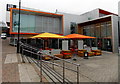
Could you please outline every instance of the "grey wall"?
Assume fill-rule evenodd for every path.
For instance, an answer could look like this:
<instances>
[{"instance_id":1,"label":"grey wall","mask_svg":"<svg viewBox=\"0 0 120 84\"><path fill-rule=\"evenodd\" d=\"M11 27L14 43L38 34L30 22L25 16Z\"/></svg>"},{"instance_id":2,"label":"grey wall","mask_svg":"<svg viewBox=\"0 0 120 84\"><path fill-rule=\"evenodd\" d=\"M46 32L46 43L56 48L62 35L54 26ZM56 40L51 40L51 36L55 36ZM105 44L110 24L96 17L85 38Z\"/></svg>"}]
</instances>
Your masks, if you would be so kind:
<instances>
[{"instance_id":1,"label":"grey wall","mask_svg":"<svg viewBox=\"0 0 120 84\"><path fill-rule=\"evenodd\" d=\"M112 15L111 19L112 21L112 40L113 48L113 52L116 53L118 52L118 16Z\"/></svg>"},{"instance_id":2,"label":"grey wall","mask_svg":"<svg viewBox=\"0 0 120 84\"><path fill-rule=\"evenodd\" d=\"M85 22L89 20L96 19L94 18L99 18L99 9L95 9L93 10L80 15L81 23L84 22Z\"/></svg>"},{"instance_id":3,"label":"grey wall","mask_svg":"<svg viewBox=\"0 0 120 84\"><path fill-rule=\"evenodd\" d=\"M64 13L59 12L59 13L64 15L63 17L64 19L63 20L64 24L63 22L64 28L64 35L66 35L70 34L70 23L73 22L79 23L81 21L80 16L81 15L76 15L72 14Z\"/></svg>"},{"instance_id":4,"label":"grey wall","mask_svg":"<svg viewBox=\"0 0 120 84\"><path fill-rule=\"evenodd\" d=\"M66 35L70 34L70 23L73 22L78 23L82 23L89 20L88 18L90 18L90 20L94 19L99 17L99 9L95 9L95 10L90 11L80 15L71 14L59 12L57 13L62 14L64 15L63 19L64 17L64 35Z\"/></svg>"}]
</instances>

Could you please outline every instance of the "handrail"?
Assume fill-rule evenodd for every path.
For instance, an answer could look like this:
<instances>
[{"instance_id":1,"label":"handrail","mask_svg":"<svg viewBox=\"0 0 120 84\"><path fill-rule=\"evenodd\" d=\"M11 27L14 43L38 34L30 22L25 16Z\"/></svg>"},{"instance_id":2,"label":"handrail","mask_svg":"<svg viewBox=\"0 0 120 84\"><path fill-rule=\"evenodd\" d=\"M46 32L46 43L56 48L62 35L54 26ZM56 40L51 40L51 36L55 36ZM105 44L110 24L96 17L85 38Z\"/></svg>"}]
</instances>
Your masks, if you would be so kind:
<instances>
[{"instance_id":1,"label":"handrail","mask_svg":"<svg viewBox=\"0 0 120 84\"><path fill-rule=\"evenodd\" d=\"M45 62L50 64L54 64L56 66L62 67L62 68L64 67L60 65L55 63L49 62L51 61L46 61L42 60L42 62ZM37 53L32 52L28 50L23 49L23 51L30 52L30 53L38 55ZM64 68L72 71L76 72L78 72L72 69L70 69L67 67ZM43 54L42 57L45 57Z\"/></svg>"},{"instance_id":2,"label":"handrail","mask_svg":"<svg viewBox=\"0 0 120 84\"><path fill-rule=\"evenodd\" d=\"M36 48L32 46L31 45L25 44L24 43L20 42L20 47L22 47L22 53L21 53L22 59L23 59L24 51L25 51L32 54L34 54L38 56L38 58L40 58L41 71L42 71L42 62L44 62L44 63L52 64L53 66L54 67L54 64L55 66L62 67L63 68L63 84L65 82L65 69L70 70L77 73L77 83L79 84L79 66L80 66L80 64L77 64L67 60L69 60L61 59L61 58L52 55L50 53L49 56L53 57L53 58L56 58L63 61L63 65L57 64L57 63L54 63L54 60L53 63L49 61L44 61L44 60L43 61L41 57L46 57L43 54L48 55L47 53L43 52ZM77 70L73 70L73 69L71 69L65 66L65 62L75 65L77 67ZM41 72L41 75L42 75L42 72ZM32 51L35 50L35 51ZM41 79L42 82L42 79ZM54 68L53 68L54 69ZM42 78L42 77L41 77Z\"/></svg>"},{"instance_id":3,"label":"handrail","mask_svg":"<svg viewBox=\"0 0 120 84\"><path fill-rule=\"evenodd\" d=\"M74 63L70 61L63 59L62 59L58 57L52 56L54 55L49 54L49 57L50 56L58 59L72 64L78 66L80 66L80 64ZM43 52L42 52L38 49L36 49L30 45L27 44L23 46L29 45L27 47L32 48L32 49L40 51L40 53L47 55L48 55L47 53ZM29 46L30 46L31 47L29 47Z\"/></svg>"}]
</instances>

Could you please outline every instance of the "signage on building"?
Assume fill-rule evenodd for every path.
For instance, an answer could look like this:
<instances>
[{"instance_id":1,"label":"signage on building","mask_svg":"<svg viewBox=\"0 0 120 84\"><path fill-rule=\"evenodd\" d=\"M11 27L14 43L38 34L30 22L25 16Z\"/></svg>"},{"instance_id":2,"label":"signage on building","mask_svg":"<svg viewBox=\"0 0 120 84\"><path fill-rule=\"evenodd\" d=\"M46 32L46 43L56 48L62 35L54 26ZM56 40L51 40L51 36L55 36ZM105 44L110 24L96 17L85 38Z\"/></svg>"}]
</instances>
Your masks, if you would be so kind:
<instances>
[{"instance_id":1,"label":"signage on building","mask_svg":"<svg viewBox=\"0 0 120 84\"><path fill-rule=\"evenodd\" d=\"M16 8L16 5L11 4L7 4L6 10L9 11L10 11L10 8Z\"/></svg>"}]
</instances>

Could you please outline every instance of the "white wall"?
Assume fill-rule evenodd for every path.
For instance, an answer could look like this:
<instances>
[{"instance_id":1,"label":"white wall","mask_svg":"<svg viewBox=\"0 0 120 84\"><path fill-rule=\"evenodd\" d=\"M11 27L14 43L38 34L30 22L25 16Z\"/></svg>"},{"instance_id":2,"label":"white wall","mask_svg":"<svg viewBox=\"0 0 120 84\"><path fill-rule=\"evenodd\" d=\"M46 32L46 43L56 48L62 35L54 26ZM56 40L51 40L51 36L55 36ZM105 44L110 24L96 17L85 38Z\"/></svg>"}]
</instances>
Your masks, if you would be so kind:
<instances>
[{"instance_id":1,"label":"white wall","mask_svg":"<svg viewBox=\"0 0 120 84\"><path fill-rule=\"evenodd\" d=\"M63 17L64 19L63 20L64 24L63 22L64 28L64 35L66 35L70 34L70 23L72 22L79 23L81 19L80 18L79 19L80 15L71 14L59 12L59 14L63 14L64 15Z\"/></svg>"},{"instance_id":2,"label":"white wall","mask_svg":"<svg viewBox=\"0 0 120 84\"><path fill-rule=\"evenodd\" d=\"M97 18L99 18L99 9L95 9L93 10L80 15L81 22L80 23L88 21L90 17L90 20Z\"/></svg>"},{"instance_id":3,"label":"white wall","mask_svg":"<svg viewBox=\"0 0 120 84\"><path fill-rule=\"evenodd\" d=\"M116 53L118 52L118 16L112 15L111 20L112 18L112 40L113 48L113 52Z\"/></svg>"}]
</instances>

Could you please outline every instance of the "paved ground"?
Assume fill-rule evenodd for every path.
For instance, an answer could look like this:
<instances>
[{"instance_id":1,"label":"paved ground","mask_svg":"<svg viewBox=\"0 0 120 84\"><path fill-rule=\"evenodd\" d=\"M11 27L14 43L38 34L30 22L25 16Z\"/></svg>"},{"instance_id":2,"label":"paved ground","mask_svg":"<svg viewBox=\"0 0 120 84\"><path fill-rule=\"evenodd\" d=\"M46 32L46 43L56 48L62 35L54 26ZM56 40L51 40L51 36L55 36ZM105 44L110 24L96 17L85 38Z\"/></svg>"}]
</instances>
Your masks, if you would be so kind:
<instances>
[{"instance_id":1,"label":"paved ground","mask_svg":"<svg viewBox=\"0 0 120 84\"><path fill-rule=\"evenodd\" d=\"M84 59L80 57L76 57L77 59L77 61L73 61L72 59L66 59L68 60L77 63L81 65L80 68L80 82L117 82L118 80L118 58L117 54L116 54L105 52L104 51L102 56L97 56L91 57L88 59ZM2 54L0 56L0 62L2 62L2 66L0 66L0 74L2 74L2 82L39 82L40 80L39 75L39 71L32 65L28 63L25 64L21 63L20 57L19 54L16 54L16 47L10 46L9 47L8 40L2 40L2 45L0 40L1 47L0 54L2 51ZM73 72L68 70L65 70L65 76L74 82L76 82L77 76L76 78L76 73ZM76 70L76 67L71 65L71 64L66 63L65 65L70 68ZM55 70L62 74L62 68L55 67ZM62 61L58 60L54 61L59 64L62 64ZM43 79L46 83L48 81L43 77Z\"/></svg>"},{"instance_id":2,"label":"paved ground","mask_svg":"<svg viewBox=\"0 0 120 84\"><path fill-rule=\"evenodd\" d=\"M0 39L0 84L2 83L2 43Z\"/></svg>"},{"instance_id":3,"label":"paved ground","mask_svg":"<svg viewBox=\"0 0 120 84\"><path fill-rule=\"evenodd\" d=\"M39 74L39 73L33 65L28 63L21 63L20 55L16 53L16 47L12 46L9 45L9 41L7 40L1 40L0 38L0 44L3 44L1 45L0 46L1 46L2 54L1 51L0 52L1 53L0 58L0 62L2 66L0 66L0 70L2 75L0 75L2 79L2 82L40 82L40 78L38 74ZM43 77L44 82L47 82L47 80Z\"/></svg>"},{"instance_id":4,"label":"paved ground","mask_svg":"<svg viewBox=\"0 0 120 84\"><path fill-rule=\"evenodd\" d=\"M73 61L72 59L67 59L70 61L77 63L81 65L80 68L80 82L118 82L118 55L116 54L105 52L104 51L102 56L99 56L89 57L89 59L84 59L80 57L76 57L77 59L77 61ZM71 72L67 70L66 71L65 73L68 74L65 76L69 78L73 81L77 80L76 79L73 73L74 72ZM76 68L75 66L71 66L71 65L67 63L66 66L73 69L77 69ZM55 67L56 69L56 71L61 72L60 68ZM58 60L56 60L56 63L62 64L62 62Z\"/></svg>"}]
</instances>

